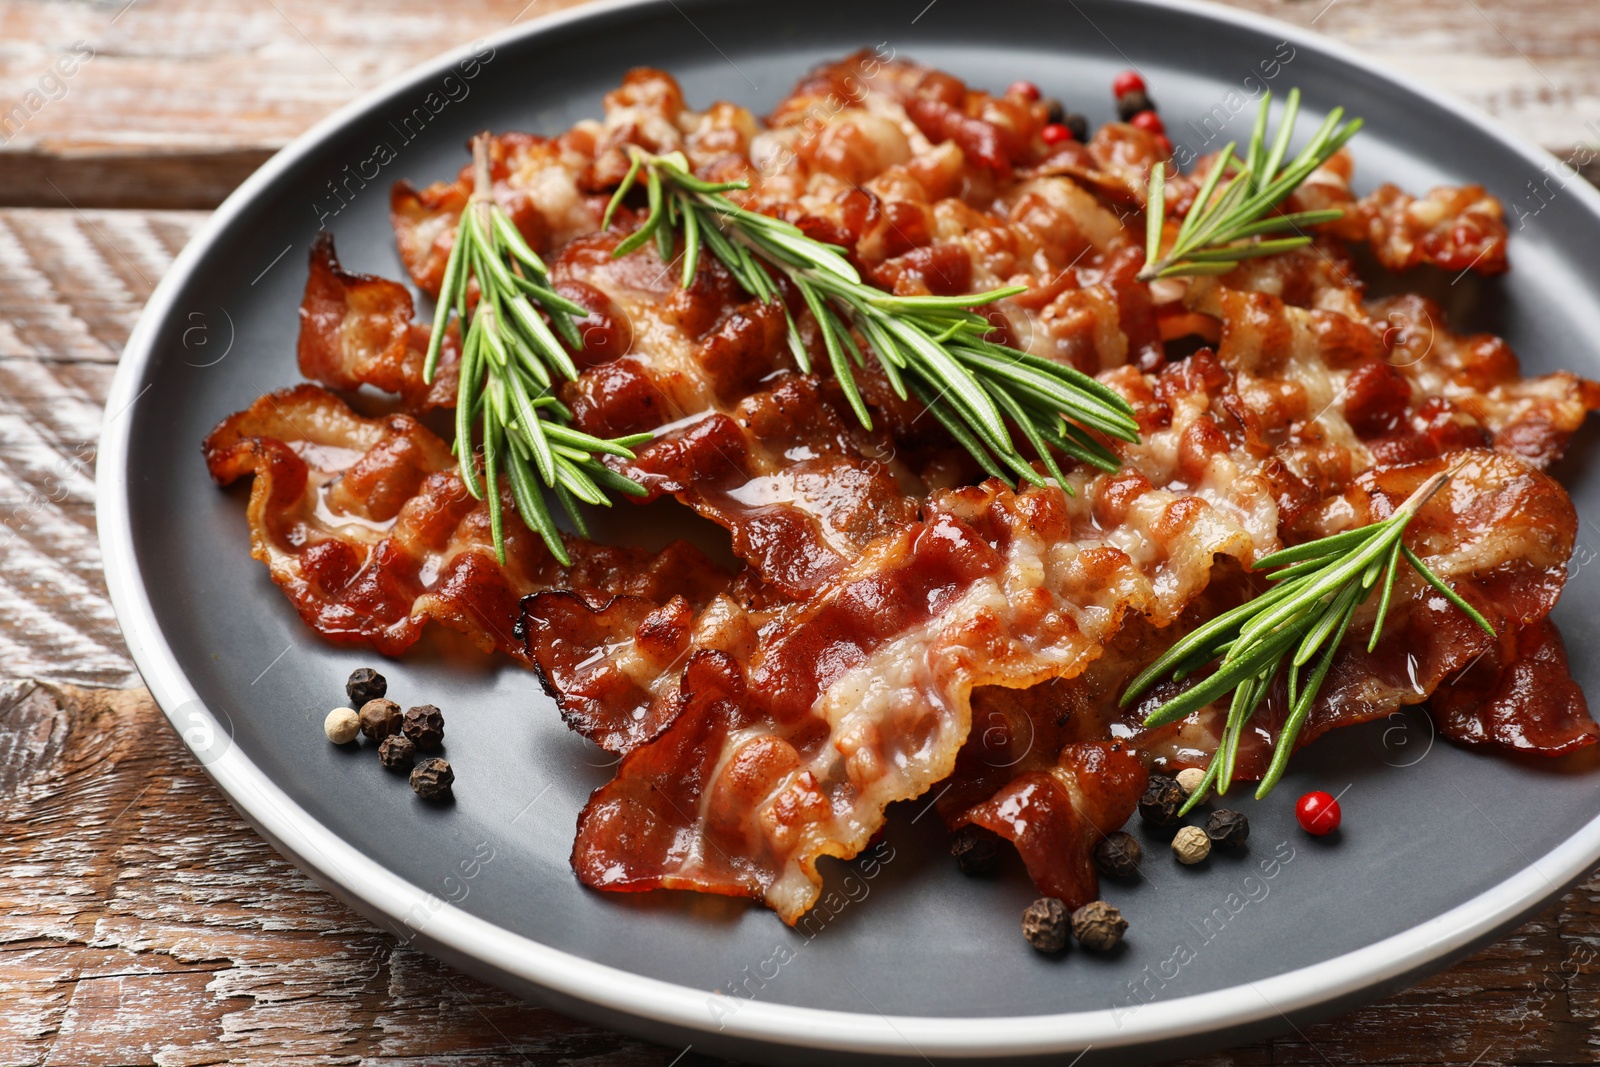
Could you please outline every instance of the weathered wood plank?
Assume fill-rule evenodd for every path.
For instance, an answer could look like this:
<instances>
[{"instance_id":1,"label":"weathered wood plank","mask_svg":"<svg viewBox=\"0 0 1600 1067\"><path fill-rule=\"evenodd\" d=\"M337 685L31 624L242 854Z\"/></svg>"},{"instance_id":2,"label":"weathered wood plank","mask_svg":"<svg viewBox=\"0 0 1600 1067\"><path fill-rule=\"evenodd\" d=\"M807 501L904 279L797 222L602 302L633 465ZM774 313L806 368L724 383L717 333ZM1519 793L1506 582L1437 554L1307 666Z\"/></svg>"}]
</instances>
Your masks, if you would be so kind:
<instances>
[{"instance_id":1,"label":"weathered wood plank","mask_svg":"<svg viewBox=\"0 0 1600 1067\"><path fill-rule=\"evenodd\" d=\"M115 206L179 208L212 206L274 150L342 104L443 49L569 5L575 0L481 0L468 4L440 4L425 0L394 0L378 14L363 5L287 0L264 4L242 0L109 0L87 3L45 3L5 0L0 10L0 176L0 203L30 206Z\"/></svg>"},{"instance_id":2,"label":"weathered wood plank","mask_svg":"<svg viewBox=\"0 0 1600 1067\"><path fill-rule=\"evenodd\" d=\"M390 0L378 18L364 5L307 0L103 0L45 3L34 0L0 1L0 205L189 208L213 205L271 152L346 101L448 47L567 6L576 0L491 0L444 5L427 0ZM1590 0L1265 0L1225 0L1230 4L1313 28L1483 108L1522 134L1564 154L1576 145L1600 143L1600 24Z\"/></svg>"},{"instance_id":3,"label":"weathered wood plank","mask_svg":"<svg viewBox=\"0 0 1600 1067\"><path fill-rule=\"evenodd\" d=\"M1574 145L1600 143L1600 67L1594 60L1600 49L1600 21L1590 0L1309 0L1221 0L1228 5L1268 14L1333 37L1401 72L1474 104L1526 138L1564 155Z\"/></svg>"},{"instance_id":4,"label":"weathered wood plank","mask_svg":"<svg viewBox=\"0 0 1600 1067\"><path fill-rule=\"evenodd\" d=\"M0 686L0 1061L6 1064L205 1064L223 1062L388 1063L445 1061L462 1065L593 1063L647 1067L708 1062L695 1054L641 1043L525 1005L396 942L338 904L281 859L236 816L197 767L143 691L108 691L9 683ZM1594 879L1505 940L1412 990L1292 1037L1187 1062L1187 1067L1269 1064L1471 1065L1592 1061L1600 879Z\"/></svg>"},{"instance_id":5,"label":"weathered wood plank","mask_svg":"<svg viewBox=\"0 0 1600 1067\"><path fill-rule=\"evenodd\" d=\"M137 680L122 645L101 572L93 515L93 466L105 395L122 346L153 286L203 218L200 214L17 210L0 212L0 619L0 676L117 686Z\"/></svg>"}]
</instances>

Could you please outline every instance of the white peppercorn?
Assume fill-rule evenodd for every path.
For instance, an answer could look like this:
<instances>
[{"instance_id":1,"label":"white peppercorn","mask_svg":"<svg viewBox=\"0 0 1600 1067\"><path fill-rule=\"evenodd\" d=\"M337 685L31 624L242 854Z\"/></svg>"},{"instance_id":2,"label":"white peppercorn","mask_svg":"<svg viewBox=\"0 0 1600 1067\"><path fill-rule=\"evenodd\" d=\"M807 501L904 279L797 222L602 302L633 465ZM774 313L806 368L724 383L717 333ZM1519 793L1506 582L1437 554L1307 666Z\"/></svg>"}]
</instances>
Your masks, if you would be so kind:
<instances>
[{"instance_id":1,"label":"white peppercorn","mask_svg":"<svg viewBox=\"0 0 1600 1067\"><path fill-rule=\"evenodd\" d=\"M1191 796L1200 788L1206 776L1205 771L1199 768L1185 768L1176 774L1176 780L1186 795Z\"/></svg>"},{"instance_id":2,"label":"white peppercorn","mask_svg":"<svg viewBox=\"0 0 1600 1067\"><path fill-rule=\"evenodd\" d=\"M345 744L355 740L360 731L360 721L358 713L350 707L338 707L331 710L325 718L324 729L327 739L336 744Z\"/></svg>"},{"instance_id":3,"label":"white peppercorn","mask_svg":"<svg viewBox=\"0 0 1600 1067\"><path fill-rule=\"evenodd\" d=\"M1172 849L1179 862L1189 865L1200 863L1209 856L1211 849L1211 841L1203 828L1196 826L1186 826L1178 830L1172 841Z\"/></svg>"}]
</instances>

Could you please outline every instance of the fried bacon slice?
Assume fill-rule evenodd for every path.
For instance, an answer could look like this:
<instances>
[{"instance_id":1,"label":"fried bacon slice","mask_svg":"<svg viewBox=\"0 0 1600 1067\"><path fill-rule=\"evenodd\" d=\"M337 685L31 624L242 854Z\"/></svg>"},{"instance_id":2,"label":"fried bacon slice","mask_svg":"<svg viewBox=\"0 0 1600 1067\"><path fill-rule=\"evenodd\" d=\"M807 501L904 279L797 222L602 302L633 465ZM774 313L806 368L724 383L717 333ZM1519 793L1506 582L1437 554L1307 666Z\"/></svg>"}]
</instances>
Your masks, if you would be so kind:
<instances>
[{"instance_id":1,"label":"fried bacon slice","mask_svg":"<svg viewBox=\"0 0 1600 1067\"><path fill-rule=\"evenodd\" d=\"M701 604L727 580L698 550L680 541L658 554L567 539L574 566L561 568L537 536L513 525L507 528L505 564L496 561L486 505L466 492L449 446L410 415L363 418L326 390L307 384L269 394L218 424L202 445L208 469L219 486L253 475L248 510L253 556L264 563L309 626L332 640L366 645L393 656L415 643L430 618L467 635L480 649L522 655L522 643L512 635L518 598L538 588L573 588L598 596L623 593L667 601L676 595Z\"/></svg>"},{"instance_id":2,"label":"fried bacon slice","mask_svg":"<svg viewBox=\"0 0 1600 1067\"><path fill-rule=\"evenodd\" d=\"M972 89L952 75L864 49L838 62L815 67L768 117L768 126L783 135L782 143L833 173L861 183L883 169L884 163L904 161L909 147L951 144L992 178L1006 181L1016 166L1034 158L1046 112L1043 105ZM878 150L865 156L850 141L848 131L864 128ZM886 150L900 159L885 159ZM899 137L889 127L898 127Z\"/></svg>"},{"instance_id":3,"label":"fried bacon slice","mask_svg":"<svg viewBox=\"0 0 1600 1067\"><path fill-rule=\"evenodd\" d=\"M1201 765L1217 744L1219 708L1151 732L1140 727L1146 707L1117 708L1125 681L1190 628L1249 594L1249 564L1276 548L1385 515L1431 471L1464 462L1461 473L1413 524L1412 544L1500 629L1492 642L1409 575L1397 589L1386 642L1370 657L1358 632L1349 637L1302 739L1429 697L1447 737L1550 755L1595 743L1596 731L1547 616L1561 589L1576 519L1562 489L1544 474L1600 399L1600 387L1566 373L1527 379L1503 341L1451 333L1438 309L1414 296L1367 302L1347 244L1365 242L1390 269L1505 270L1505 227L1498 203L1475 187L1354 197L1348 157L1336 156L1302 188L1292 206L1346 208L1309 248L1249 262L1221 278L1142 284L1142 197L1160 142L1133 127L1110 123L1086 145L1044 146L1044 105L978 91L943 73L865 51L810 73L763 123L731 103L694 112L669 74L636 69L606 98L605 116L554 138L501 134L493 150L494 195L549 263L556 288L587 309L579 378L562 392L580 428L602 435L652 432L627 472L727 530L742 570L730 579L681 545L655 556L569 541L576 565L566 574L518 527L503 568L493 558L483 506L464 496L448 449L408 415L366 420L320 389L276 394L224 422L206 443L214 478L255 475L249 515L255 549L313 627L398 652L433 616L531 664L573 728L623 759L581 813L572 864L583 884L619 892L671 887L762 899L792 924L819 898L819 856L853 857L882 825L887 805L934 790L947 825L982 824L1013 840L1040 889L1077 905L1096 895L1092 846L1131 814L1150 765ZM925 414L864 368L860 380L876 429L861 430L830 377L799 372L777 310L751 301L708 256L686 291L652 245L612 257L641 215L625 206L608 232L594 232L631 147L682 152L703 178L749 180L743 202L844 248L864 277L893 292L950 294L1015 283L1029 289L988 309L997 339L1097 375L1135 406L1144 442L1117 446L1118 474L1068 468L1068 486L1014 490L978 475ZM342 390L368 383L427 406L404 369L418 348L399 286L341 272L329 246L307 287L306 373ZM436 292L472 176L394 191L391 211L407 272L423 292ZM1245 743L1243 773L1260 774L1282 717L1278 693ZM828 365L810 315L786 293L815 367ZM1174 220L1192 206L1196 182L1174 178L1167 203ZM1167 342L1185 337L1207 346L1169 363Z\"/></svg>"},{"instance_id":4,"label":"fried bacon slice","mask_svg":"<svg viewBox=\"0 0 1600 1067\"><path fill-rule=\"evenodd\" d=\"M962 813L954 826L980 825L1009 840L1018 849L1038 890L1076 908L1099 897L1098 880L1093 861L1093 847L1110 832L1121 827L1132 815L1148 781L1144 761L1125 743L1113 740L1067 744L1048 770L1018 774L1007 781L993 796Z\"/></svg>"},{"instance_id":5,"label":"fried bacon slice","mask_svg":"<svg viewBox=\"0 0 1600 1067\"><path fill-rule=\"evenodd\" d=\"M763 580L789 595L802 595L836 573L870 540L915 518L916 502L903 489L900 478L915 482L895 461L890 435L862 430L833 382L795 373L782 310L741 296L720 264L705 263L690 290L679 289L677 276L650 253L611 258L618 236L606 234L573 242L552 264L552 277L563 291L584 296L596 317L648 343L629 347L610 360L598 359L562 391L579 428L604 436L657 430L658 439L642 447L625 472L650 490L649 499L668 494L732 533L734 551ZM893 398L885 384L880 398Z\"/></svg>"},{"instance_id":6,"label":"fried bacon slice","mask_svg":"<svg viewBox=\"0 0 1600 1067\"><path fill-rule=\"evenodd\" d=\"M453 405L458 386L456 363L459 351L453 331L447 339L433 383L424 382L422 373L431 327L413 324L414 306L409 291L398 283L372 275L347 273L339 265L331 233L323 232L313 242L306 288L300 310L301 325L297 349L300 372L307 378L339 390L354 390L366 385L397 395L412 412Z\"/></svg>"},{"instance_id":7,"label":"fried bacon slice","mask_svg":"<svg viewBox=\"0 0 1600 1067\"><path fill-rule=\"evenodd\" d=\"M1342 150L1309 176L1289 199L1285 210L1341 209L1344 217L1321 225L1319 229L1353 243L1366 243L1383 266L1395 272L1429 264L1450 271L1495 275L1509 270L1507 232L1502 204L1481 186L1437 187L1419 199L1388 183L1358 199L1350 188L1353 166L1349 152Z\"/></svg>"},{"instance_id":8,"label":"fried bacon slice","mask_svg":"<svg viewBox=\"0 0 1600 1067\"><path fill-rule=\"evenodd\" d=\"M581 126L556 139L518 133L502 134L490 140L490 171L496 201L535 251L546 252L598 227L605 200L580 188L579 177L593 159L593 134ZM470 162L453 181L434 183L420 190L401 180L391 190L390 215L402 261L415 284L431 296L437 296L455 237L456 223L475 187Z\"/></svg>"},{"instance_id":9,"label":"fried bacon slice","mask_svg":"<svg viewBox=\"0 0 1600 1067\"><path fill-rule=\"evenodd\" d=\"M683 666L653 699L675 702L677 719L659 739L627 754L613 783L598 791L580 820L573 865L585 883L616 890L674 887L761 897L792 923L819 894L818 856L851 856L880 828L887 803L919 796L948 773L971 725L967 694L978 684L1025 686L1087 662L1130 606L1157 613L1183 596L1182 562L1251 546L1238 527L1199 502L1151 490L1129 507L1128 530L1154 535L1167 550L1141 554L1143 564L1105 543L1062 554L1073 519L1061 490L1050 488L1017 494L993 482L931 497L926 519L877 542L849 572L817 593L764 610L745 611L725 597L707 609L703 628L683 623ZM530 654L549 677L572 665L547 660L576 605L560 593L525 600L522 617ZM635 640L613 641L613 655L589 668L591 682L636 663ZM1125 819L1142 786L1142 768L1099 808L1110 826L1117 810ZM715 666L716 700L700 701L705 672ZM677 764L671 752L696 754L693 768ZM737 870L720 863L724 856L738 857ZM601 613L615 618L615 602Z\"/></svg>"},{"instance_id":10,"label":"fried bacon slice","mask_svg":"<svg viewBox=\"0 0 1600 1067\"><path fill-rule=\"evenodd\" d=\"M1452 676L1434 695L1429 708L1442 735L1459 742L1546 755L1563 755L1595 744L1600 728L1590 716L1583 693L1571 676L1562 639L1554 624L1547 619L1506 631L1492 647Z\"/></svg>"}]
</instances>

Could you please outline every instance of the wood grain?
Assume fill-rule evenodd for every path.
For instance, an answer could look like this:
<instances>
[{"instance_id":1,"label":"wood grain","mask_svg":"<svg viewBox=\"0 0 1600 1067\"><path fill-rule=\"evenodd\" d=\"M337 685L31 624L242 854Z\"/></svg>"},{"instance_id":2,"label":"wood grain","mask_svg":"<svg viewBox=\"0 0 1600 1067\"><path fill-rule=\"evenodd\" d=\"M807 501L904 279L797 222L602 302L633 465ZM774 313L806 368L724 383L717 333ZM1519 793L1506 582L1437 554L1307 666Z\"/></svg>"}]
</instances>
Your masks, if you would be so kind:
<instances>
[{"instance_id":1,"label":"wood grain","mask_svg":"<svg viewBox=\"0 0 1600 1067\"><path fill-rule=\"evenodd\" d=\"M111 688L137 684L105 595L94 537L92 463L109 377L144 299L205 215L176 209L211 206L276 148L353 96L444 48L569 4L570 0L486 0L463 4L394 0L380 8L347 0L0 0L0 209L0 284L0 954L0 1065L295 1063L608 1064L688 1067L704 1058L635 1041L524 1005L396 942L341 906L271 851L220 797L142 691ZM1411 990L1299 1034L1185 1062L1185 1067L1280 1064L1571 1064L1600 1062L1600 880L1596 876L1501 942ZM1559 154L1600 137L1600 10L1589 0L1233 0L1233 5L1313 27L1480 106ZM94 53L64 77L56 65L81 42Z\"/></svg>"},{"instance_id":2,"label":"wood grain","mask_svg":"<svg viewBox=\"0 0 1600 1067\"><path fill-rule=\"evenodd\" d=\"M109 0L44 3L3 0L0 14L0 206L195 208L213 205L270 153L343 103L442 50L568 6L575 0L484 0L446 5L430 0L389 0L377 15L369 5L308 0ZM1576 144L1600 144L1600 25L1589 0L1230 0L1236 6L1314 29L1484 109L1520 133L1566 156ZM923 15L930 25L958 16L958 0ZM1137 42L1119 42L1126 52L1138 54ZM907 4L907 22L923 5Z\"/></svg>"},{"instance_id":3,"label":"wood grain","mask_svg":"<svg viewBox=\"0 0 1600 1067\"><path fill-rule=\"evenodd\" d=\"M122 346L153 286L202 220L202 214L162 212L13 210L0 212L0 620L0 677L116 686L136 684L137 677L123 647L103 582L93 516L93 463L106 393Z\"/></svg>"}]
</instances>

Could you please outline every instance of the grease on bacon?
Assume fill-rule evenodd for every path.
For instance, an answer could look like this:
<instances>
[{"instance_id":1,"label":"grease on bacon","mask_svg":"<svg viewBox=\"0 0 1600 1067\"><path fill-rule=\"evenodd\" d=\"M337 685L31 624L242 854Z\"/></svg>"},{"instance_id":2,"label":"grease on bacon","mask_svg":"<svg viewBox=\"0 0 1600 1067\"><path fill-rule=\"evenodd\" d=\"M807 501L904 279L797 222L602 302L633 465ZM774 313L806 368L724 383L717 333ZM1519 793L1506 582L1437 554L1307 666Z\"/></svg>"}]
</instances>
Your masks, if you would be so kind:
<instances>
[{"instance_id":1,"label":"grease on bacon","mask_svg":"<svg viewBox=\"0 0 1600 1067\"><path fill-rule=\"evenodd\" d=\"M1353 196L1348 156L1337 155L1298 192L1295 208L1338 205L1350 212L1308 247L1202 281L1137 284L1144 179L1160 151L1145 131L1109 123L1086 145L1043 145L1044 107L971 90L947 74L863 52L809 74L763 123L731 103L693 112L670 75L641 68L606 98L605 116L552 139L507 133L494 141L494 195L550 265L557 289L589 310L578 379L561 387L579 427L602 436L654 432L626 473L728 530L742 569L730 579L681 546L655 557L573 541L571 574L516 529L507 567L495 566L483 508L462 493L448 448L405 414L366 420L320 389L264 398L208 438L207 457L219 482L255 473L249 514L255 550L313 627L399 652L432 616L530 662L572 727L623 759L581 814L572 865L585 884L618 892L677 887L761 899L794 923L820 895L820 856L853 857L882 825L886 806L947 786L938 807L947 824L981 823L1014 841L1040 889L1077 905L1096 896L1092 846L1133 812L1149 763L1203 764L1221 723L1215 707L1153 732L1115 704L1123 682L1191 626L1246 595L1248 564L1285 543L1333 533L1384 514L1430 471L1466 456L1465 470L1414 523L1413 546L1501 629L1494 642L1450 614L1406 571L1378 655L1349 639L1301 739L1432 697L1443 732L1460 741L1555 754L1594 743L1596 732L1548 615L1561 589L1576 521L1563 490L1543 474L1600 399L1600 387L1566 373L1527 378L1502 340L1452 334L1438 309L1417 296L1367 302L1345 243L1367 243L1385 266L1504 271L1505 229L1498 203L1475 187ZM1138 409L1143 443L1117 445L1122 472L1069 471L1073 492L982 483L968 458L868 369L860 377L876 430L860 428L828 375L800 375L784 340L782 315L749 299L708 256L688 291L650 245L618 260L610 253L640 218L624 208L611 232L593 232L632 146L685 153L702 177L751 181L745 202L846 248L865 277L894 292L946 294L1020 282L1030 289L989 309L998 339L1100 376ZM409 298L398 285L340 271L329 246L308 284L301 354L304 372L338 389L374 384L418 408L437 402L410 376ZM472 175L394 191L393 218L405 266L423 292L436 291ZM1282 713L1275 693L1242 751L1244 777L1259 772ZM816 366L827 366L813 321L790 302ZM1172 181L1169 211L1189 209L1197 183ZM1169 364L1164 343L1183 337L1205 347Z\"/></svg>"}]
</instances>

